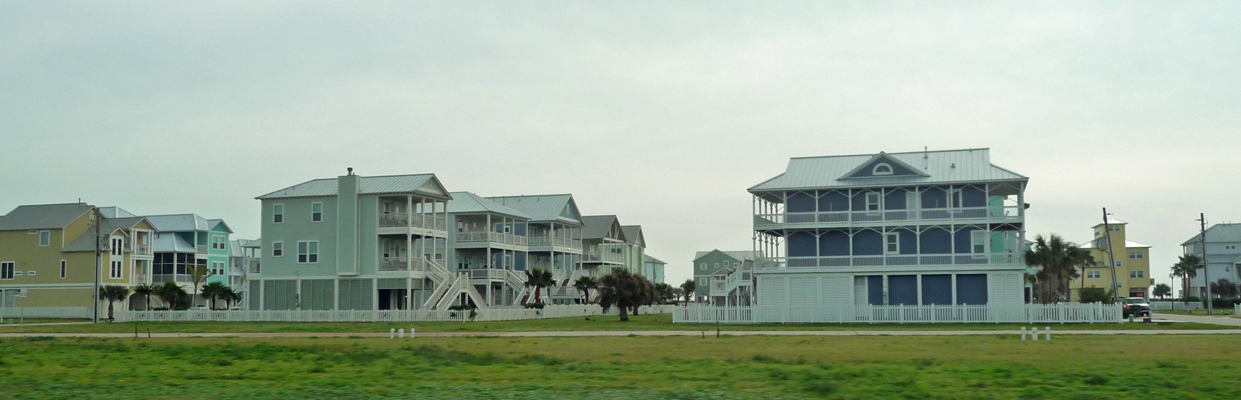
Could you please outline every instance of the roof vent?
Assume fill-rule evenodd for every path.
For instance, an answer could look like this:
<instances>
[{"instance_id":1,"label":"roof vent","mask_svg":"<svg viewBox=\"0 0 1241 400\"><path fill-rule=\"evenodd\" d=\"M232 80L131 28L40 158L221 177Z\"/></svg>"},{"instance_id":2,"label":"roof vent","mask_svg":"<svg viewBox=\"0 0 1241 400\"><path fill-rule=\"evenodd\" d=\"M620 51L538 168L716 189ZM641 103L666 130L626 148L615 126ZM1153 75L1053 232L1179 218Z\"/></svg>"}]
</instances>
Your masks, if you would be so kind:
<instances>
[{"instance_id":1,"label":"roof vent","mask_svg":"<svg viewBox=\"0 0 1241 400\"><path fill-rule=\"evenodd\" d=\"M353 168L351 167L347 167L347 175L352 176L353 174Z\"/></svg>"},{"instance_id":2,"label":"roof vent","mask_svg":"<svg viewBox=\"0 0 1241 400\"><path fill-rule=\"evenodd\" d=\"M950 168L955 168L955 163L952 163L950 166Z\"/></svg>"}]
</instances>

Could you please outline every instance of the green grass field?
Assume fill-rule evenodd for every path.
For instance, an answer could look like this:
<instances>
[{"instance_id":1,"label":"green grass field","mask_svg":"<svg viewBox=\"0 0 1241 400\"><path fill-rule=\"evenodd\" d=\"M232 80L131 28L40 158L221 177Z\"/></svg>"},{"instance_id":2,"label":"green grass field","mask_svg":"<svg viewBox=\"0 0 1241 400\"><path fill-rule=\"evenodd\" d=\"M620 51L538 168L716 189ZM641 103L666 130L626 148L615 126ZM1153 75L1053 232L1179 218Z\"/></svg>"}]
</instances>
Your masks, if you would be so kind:
<instances>
[{"instance_id":1,"label":"green grass field","mask_svg":"<svg viewBox=\"0 0 1241 400\"><path fill-rule=\"evenodd\" d=\"M199 333L242 332L275 333L282 332L320 332L325 333L386 332L390 329L413 328L420 332L503 332L526 331L598 331L705 330L715 332L715 324L673 324L669 314L632 316L630 322L620 322L616 316L594 316L589 320L579 317L554 319L488 322L358 323L246 322L137 322L139 331L172 333L187 332ZM817 330L821 331L862 330L1016 330L1029 324L772 324L728 325L719 325L722 331L783 330ZM1074 324L1052 325L1054 329L1096 330L1201 329L1228 329L1232 327L1191 323L1125 323L1121 324ZM63 333L133 333L136 323L97 324L21 327L22 332ZM0 333L17 332L19 327L11 325L0 326Z\"/></svg>"},{"instance_id":2,"label":"green grass field","mask_svg":"<svg viewBox=\"0 0 1241 400\"><path fill-rule=\"evenodd\" d=\"M23 399L241 399L264 398L312 399L429 398L437 399L562 398L589 399L871 398L1174 399L1241 398L1241 336L1061 336L1050 342L1023 342L1013 335L963 337L754 337L480 338L358 339L335 338L261 339L0 339L0 398Z\"/></svg>"}]
</instances>

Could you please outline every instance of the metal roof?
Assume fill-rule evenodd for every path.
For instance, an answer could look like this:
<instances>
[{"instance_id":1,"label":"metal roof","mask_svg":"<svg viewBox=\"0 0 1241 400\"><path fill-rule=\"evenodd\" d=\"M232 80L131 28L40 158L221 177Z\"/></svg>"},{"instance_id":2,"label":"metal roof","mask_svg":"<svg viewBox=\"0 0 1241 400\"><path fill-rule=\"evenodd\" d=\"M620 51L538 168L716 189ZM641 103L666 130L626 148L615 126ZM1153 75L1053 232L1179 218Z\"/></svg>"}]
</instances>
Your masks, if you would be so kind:
<instances>
[{"instance_id":1,"label":"metal roof","mask_svg":"<svg viewBox=\"0 0 1241 400\"><path fill-rule=\"evenodd\" d=\"M1143 247L1148 248L1152 246L1132 241L1125 240L1125 248L1139 248ZM1080 248L1089 249L1095 248L1095 241L1100 238L1095 238L1097 239L1091 241L1085 242L1079 246Z\"/></svg>"},{"instance_id":2,"label":"metal roof","mask_svg":"<svg viewBox=\"0 0 1241 400\"><path fill-rule=\"evenodd\" d=\"M762 257L762 251L724 251L716 249L718 250L704 251L697 251L693 261L695 261L709 254L717 251L726 255L739 261L752 260Z\"/></svg>"},{"instance_id":3,"label":"metal roof","mask_svg":"<svg viewBox=\"0 0 1241 400\"><path fill-rule=\"evenodd\" d=\"M101 214L106 218L124 218L135 217L138 216L126 210L119 207L113 206L109 206L107 207L100 207L99 209Z\"/></svg>"},{"instance_id":4,"label":"metal roof","mask_svg":"<svg viewBox=\"0 0 1241 400\"><path fill-rule=\"evenodd\" d=\"M868 187L943 183L956 183L1009 180L1028 180L1026 177L990 163L989 149L950 150L916 152L791 158L784 173L750 188L750 192L776 191L798 189ZM920 174L843 179L863 165L874 161L879 157L887 157L914 168Z\"/></svg>"},{"instance_id":5,"label":"metal roof","mask_svg":"<svg viewBox=\"0 0 1241 400\"><path fill-rule=\"evenodd\" d=\"M645 247L644 236L642 233L642 229L640 225L622 225L621 229L625 237L626 242L632 244L637 244L638 241L642 241L641 245Z\"/></svg>"},{"instance_id":6,"label":"metal roof","mask_svg":"<svg viewBox=\"0 0 1241 400\"><path fill-rule=\"evenodd\" d=\"M83 203L66 203L64 204L30 205L19 206L6 215L0 218L0 231L46 229L62 229L91 210L94 206Z\"/></svg>"},{"instance_id":7,"label":"metal roof","mask_svg":"<svg viewBox=\"0 0 1241 400\"><path fill-rule=\"evenodd\" d=\"M422 174L379 176L359 176L359 194L418 193L447 200L447 191L433 174ZM323 197L336 196L338 191L338 178L325 178L304 182L257 197L259 199L295 198L302 197ZM428 190L424 186L432 184L435 190Z\"/></svg>"},{"instance_id":8,"label":"metal roof","mask_svg":"<svg viewBox=\"0 0 1241 400\"><path fill-rule=\"evenodd\" d=\"M174 233L157 233L153 241L153 252L167 252L196 253L197 251L196 246Z\"/></svg>"},{"instance_id":9,"label":"metal roof","mask_svg":"<svg viewBox=\"0 0 1241 400\"><path fill-rule=\"evenodd\" d=\"M602 215L598 216L583 216L584 227L582 231L582 235L583 239L601 239L606 238L614 225L618 225L618 218L614 215ZM623 229L622 229L619 237L614 239L622 240L626 240Z\"/></svg>"},{"instance_id":10,"label":"metal roof","mask_svg":"<svg viewBox=\"0 0 1241 400\"><path fill-rule=\"evenodd\" d=\"M180 232L209 231L214 225L204 218L195 214L171 214L169 215L164 215L146 216L146 218L157 231L168 232Z\"/></svg>"},{"instance_id":11,"label":"metal roof","mask_svg":"<svg viewBox=\"0 0 1241 400\"><path fill-rule=\"evenodd\" d=\"M644 254L644 262L647 262L657 264L662 264L666 265L667 263L660 260L651 256L647 255Z\"/></svg>"},{"instance_id":12,"label":"metal roof","mask_svg":"<svg viewBox=\"0 0 1241 400\"><path fill-rule=\"evenodd\" d=\"M452 199L447 202L447 212L451 214L466 213L492 213L504 215L522 219L530 219L530 216L526 214L491 200L469 192L451 192Z\"/></svg>"},{"instance_id":13,"label":"metal roof","mask_svg":"<svg viewBox=\"0 0 1241 400\"><path fill-rule=\"evenodd\" d=\"M1207 243L1226 243L1241 242L1241 223L1223 223L1213 225L1206 230ZM1201 234L1197 234L1180 245L1185 246L1198 242Z\"/></svg>"},{"instance_id":14,"label":"metal roof","mask_svg":"<svg viewBox=\"0 0 1241 400\"><path fill-rule=\"evenodd\" d=\"M230 226L221 219L208 219L207 222L210 229L214 229L215 225L223 225L225 229L229 234L234 233Z\"/></svg>"},{"instance_id":15,"label":"metal roof","mask_svg":"<svg viewBox=\"0 0 1241 400\"><path fill-rule=\"evenodd\" d=\"M522 212L530 216L532 222L561 222L577 226L583 226L582 220L560 216L568 205L577 213L577 208L571 194L552 194L547 195L500 196L487 197L489 199L508 207Z\"/></svg>"}]
</instances>

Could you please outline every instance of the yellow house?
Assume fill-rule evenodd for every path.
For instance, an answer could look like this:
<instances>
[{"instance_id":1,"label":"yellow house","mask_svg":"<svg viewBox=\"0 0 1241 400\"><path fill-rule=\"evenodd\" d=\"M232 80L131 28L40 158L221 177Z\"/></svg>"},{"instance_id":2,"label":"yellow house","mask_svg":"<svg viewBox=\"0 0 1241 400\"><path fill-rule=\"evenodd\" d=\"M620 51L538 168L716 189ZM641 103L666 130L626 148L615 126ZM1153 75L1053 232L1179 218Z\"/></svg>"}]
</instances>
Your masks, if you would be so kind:
<instances>
[{"instance_id":1,"label":"yellow house","mask_svg":"<svg viewBox=\"0 0 1241 400\"><path fill-rule=\"evenodd\" d=\"M83 203L31 205L20 206L0 218L0 303L6 316L90 317L92 313L96 264L96 246L100 250L98 265L100 284L130 287L151 282L149 271L152 260L152 242L155 230L144 217L107 218L94 207ZM130 300L116 304L117 310L129 306ZM99 236L98 246L95 245L97 219ZM132 301L135 306L144 305L144 301ZM101 301L100 308L106 311L107 303Z\"/></svg>"},{"instance_id":2,"label":"yellow house","mask_svg":"<svg viewBox=\"0 0 1241 400\"><path fill-rule=\"evenodd\" d=\"M1108 265L1109 259L1114 261L1118 288L1117 293L1122 297L1149 297L1150 287L1155 283L1150 274L1150 246L1127 240L1126 232L1128 223L1112 219L1106 227L1101 223L1093 227L1093 239L1082 246L1090 251L1096 262L1095 266L1090 266L1079 272L1081 276L1071 282L1072 300L1077 301L1080 297L1080 288L1108 288L1112 281L1112 272ZM1109 246L1108 236L1110 236L1110 247L1115 249L1110 259L1106 250Z\"/></svg>"}]
</instances>

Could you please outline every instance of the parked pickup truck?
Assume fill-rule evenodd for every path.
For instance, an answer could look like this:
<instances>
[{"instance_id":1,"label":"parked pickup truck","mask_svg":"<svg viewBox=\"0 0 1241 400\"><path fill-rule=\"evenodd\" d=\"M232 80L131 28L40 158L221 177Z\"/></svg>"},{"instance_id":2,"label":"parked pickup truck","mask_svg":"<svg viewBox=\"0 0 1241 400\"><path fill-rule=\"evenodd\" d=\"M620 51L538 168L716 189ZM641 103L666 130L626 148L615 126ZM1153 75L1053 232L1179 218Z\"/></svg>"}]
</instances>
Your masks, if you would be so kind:
<instances>
[{"instance_id":1,"label":"parked pickup truck","mask_svg":"<svg viewBox=\"0 0 1241 400\"><path fill-rule=\"evenodd\" d=\"M1131 314L1139 318L1150 315L1151 309L1148 299L1140 297L1132 297L1123 299L1123 306L1124 318L1128 318Z\"/></svg>"}]
</instances>

